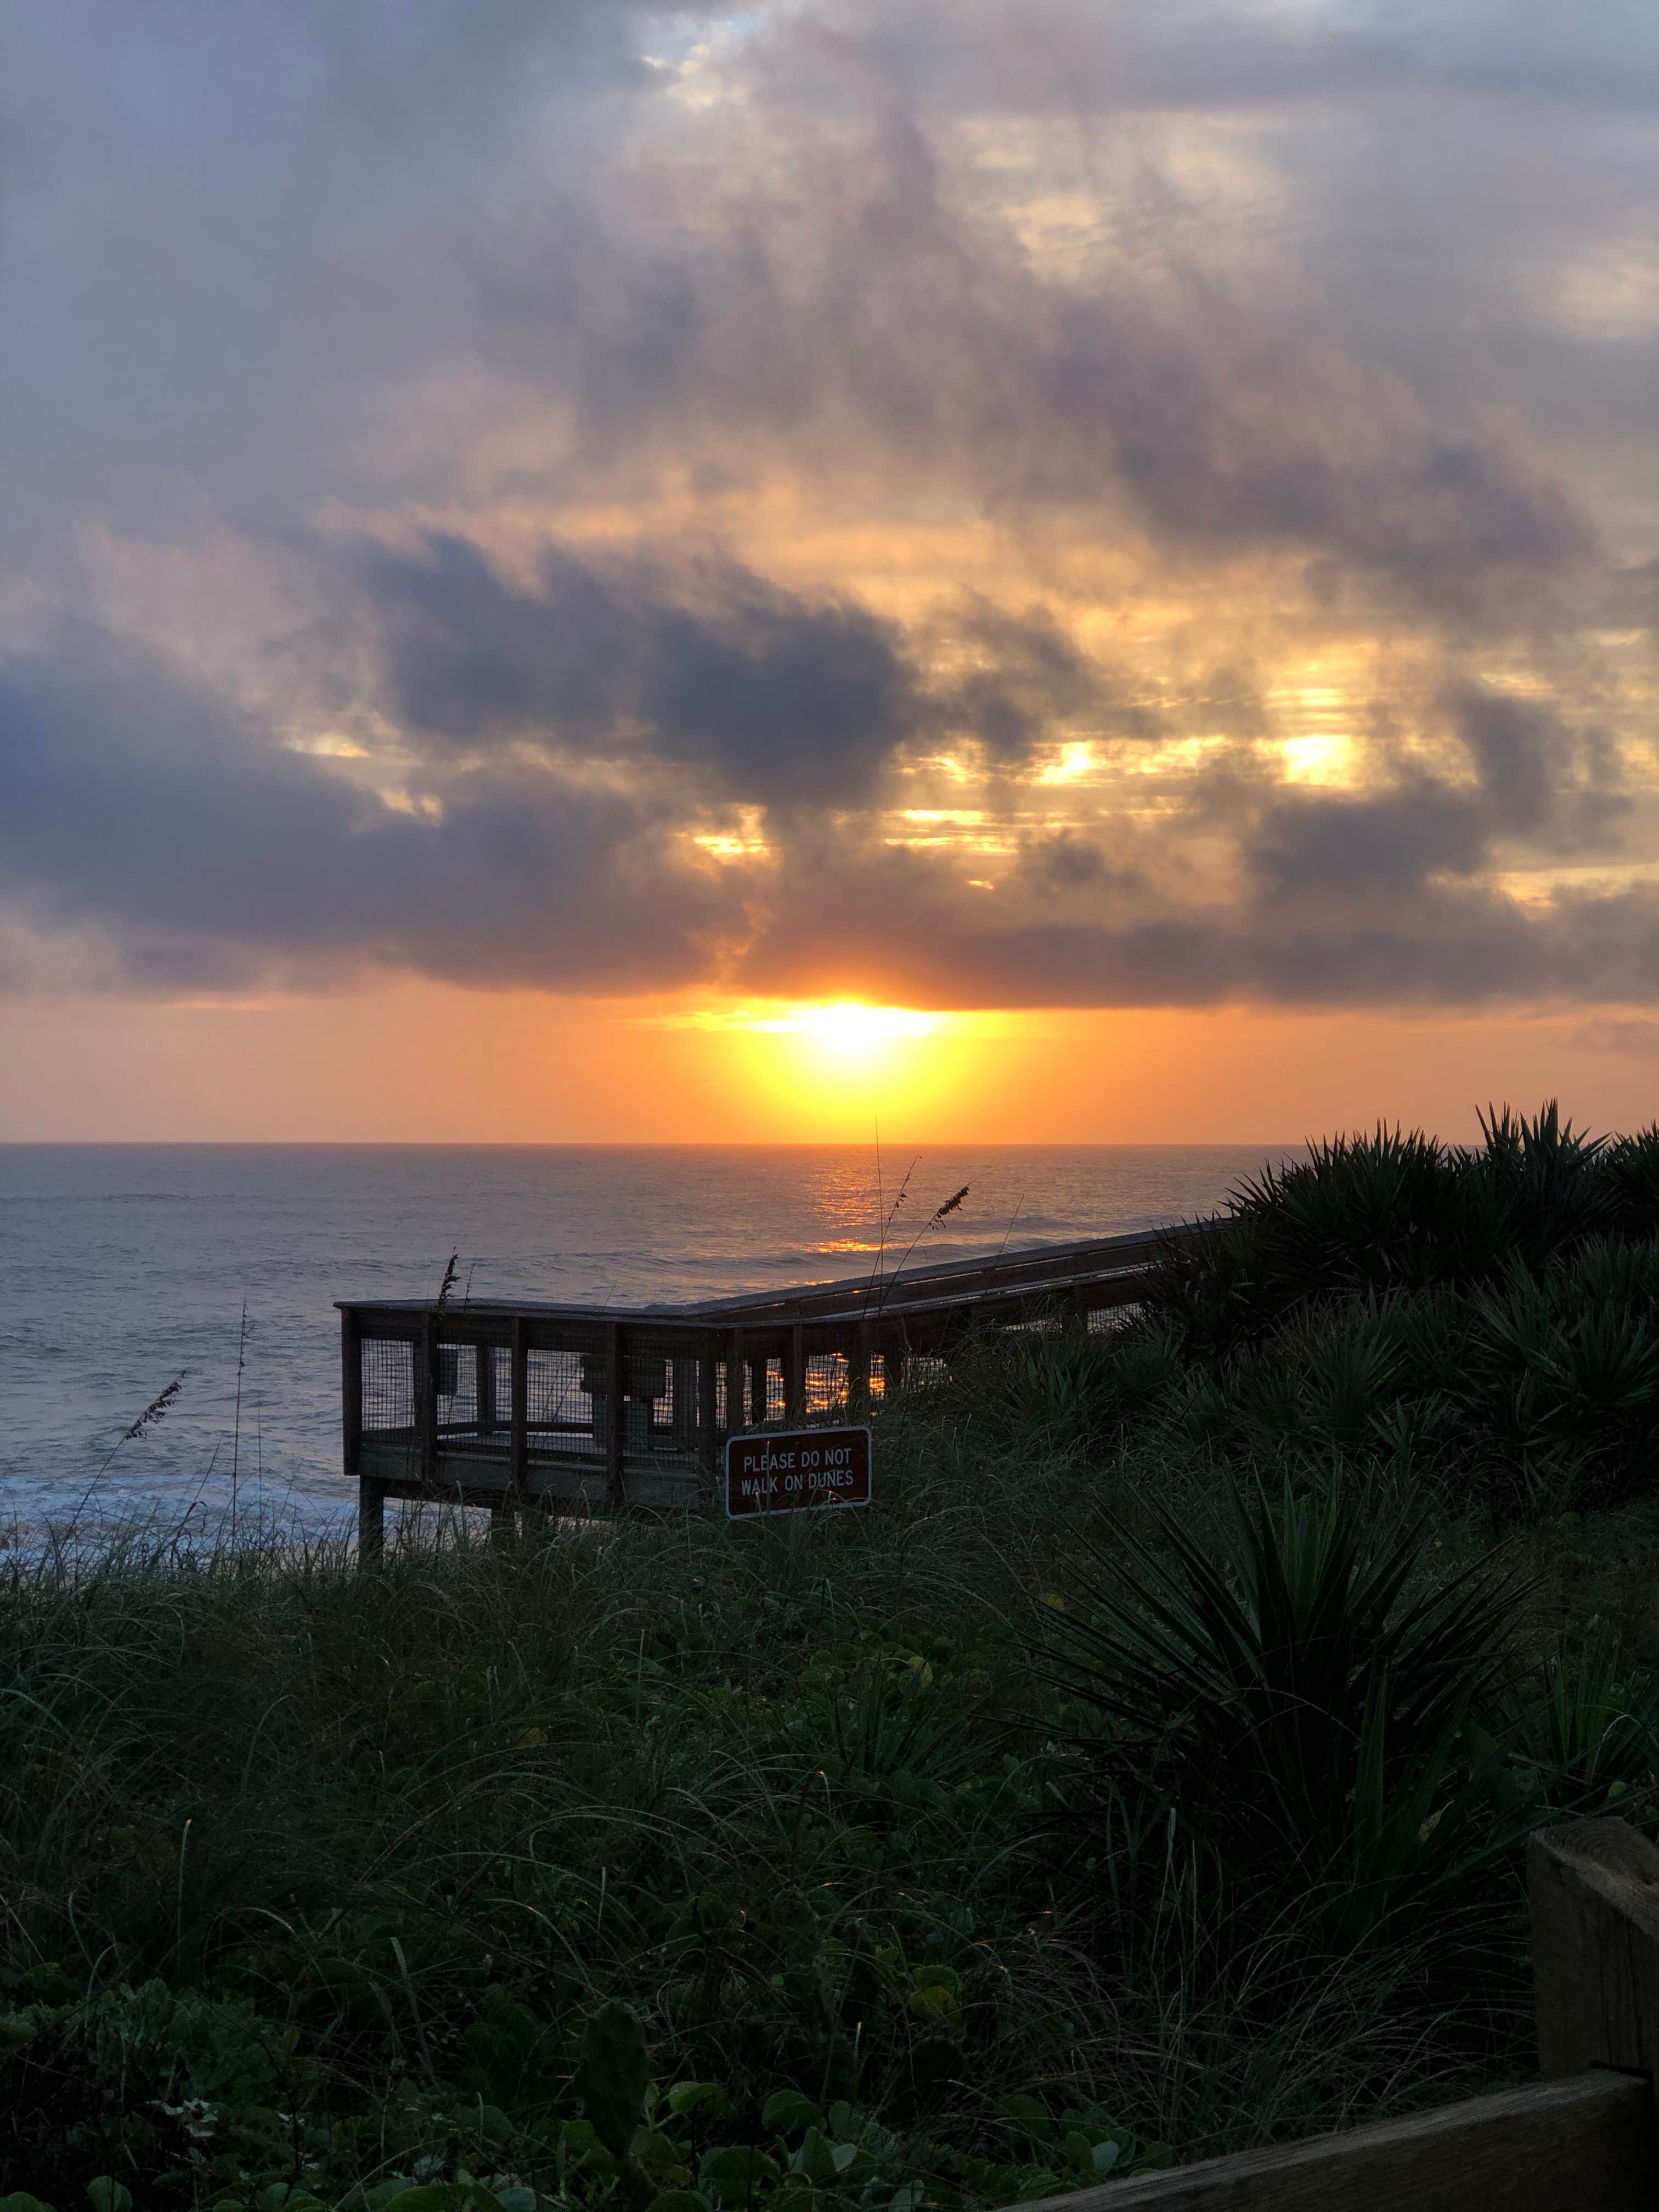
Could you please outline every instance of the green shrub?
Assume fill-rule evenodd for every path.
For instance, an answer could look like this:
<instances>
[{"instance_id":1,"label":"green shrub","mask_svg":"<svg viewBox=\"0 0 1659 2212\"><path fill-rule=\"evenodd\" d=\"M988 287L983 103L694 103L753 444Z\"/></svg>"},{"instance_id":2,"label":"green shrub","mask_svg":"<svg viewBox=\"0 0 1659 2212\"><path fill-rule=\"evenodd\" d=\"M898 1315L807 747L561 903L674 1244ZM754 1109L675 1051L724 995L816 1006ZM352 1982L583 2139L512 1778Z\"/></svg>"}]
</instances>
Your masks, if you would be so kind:
<instances>
[{"instance_id":1,"label":"green shrub","mask_svg":"<svg viewBox=\"0 0 1659 2212\"><path fill-rule=\"evenodd\" d=\"M1263 1334L1295 1310L1339 1295L1413 1293L1437 1285L1462 1291L1573 1260L1597 1238L1645 1242L1659 1236L1659 1127L1616 1140L1577 1131L1551 1101L1529 1120L1504 1108L1482 1115L1483 1142L1474 1147L1447 1146L1422 1132L1386 1128L1321 1141L1303 1158L1269 1167L1237 1187L1212 1237L1172 1246L1152 1295L1152 1309L1194 1352L1213 1356Z\"/></svg>"},{"instance_id":2,"label":"green shrub","mask_svg":"<svg viewBox=\"0 0 1659 2212\"><path fill-rule=\"evenodd\" d=\"M1512 1804L1534 1801L1557 1814L1580 1816L1615 1809L1638 1824L1651 1821L1659 1792L1659 1677L1631 1664L1610 1622L1597 1620L1578 1638L1560 1635L1531 1674L1510 1686L1494 1717L1498 1741L1507 1757Z\"/></svg>"},{"instance_id":3,"label":"green shrub","mask_svg":"<svg viewBox=\"0 0 1659 2212\"><path fill-rule=\"evenodd\" d=\"M1322 1893L1331 1932L1343 1940L1367 1933L1402 1904L1470 1876L1513 1836L1477 1832L1465 1732L1497 1702L1505 1626L1522 1591L1488 1563L1424 1581L1425 1519L1378 1527L1337 1484L1324 1495L1231 1492L1219 1547L1210 1547L1185 1522L1153 1509L1148 1539L1122 1532L1087 1549L1067 1610L1049 1616L1039 1652L1052 1680L1099 1722L1078 1735L1081 1748L1120 1790L1149 1780L1231 1869L1285 1896Z\"/></svg>"}]
</instances>

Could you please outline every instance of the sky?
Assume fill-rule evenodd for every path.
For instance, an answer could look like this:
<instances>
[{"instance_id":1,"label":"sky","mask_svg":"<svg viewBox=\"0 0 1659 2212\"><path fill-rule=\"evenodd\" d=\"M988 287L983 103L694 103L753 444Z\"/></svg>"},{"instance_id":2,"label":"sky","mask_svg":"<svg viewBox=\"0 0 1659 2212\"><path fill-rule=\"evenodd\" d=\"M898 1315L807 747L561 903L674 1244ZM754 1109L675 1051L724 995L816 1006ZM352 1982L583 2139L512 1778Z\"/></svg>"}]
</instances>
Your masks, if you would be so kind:
<instances>
[{"instance_id":1,"label":"sky","mask_svg":"<svg viewBox=\"0 0 1659 2212\"><path fill-rule=\"evenodd\" d=\"M868 1133L1016 1141L1283 1140L1386 1117L1467 1135L1489 1098L1629 1127L1659 1114L1659 15L1647 0L1035 0L640 8L618 0L3 0L0 70L0 1139L862 1139Z\"/></svg>"}]
</instances>

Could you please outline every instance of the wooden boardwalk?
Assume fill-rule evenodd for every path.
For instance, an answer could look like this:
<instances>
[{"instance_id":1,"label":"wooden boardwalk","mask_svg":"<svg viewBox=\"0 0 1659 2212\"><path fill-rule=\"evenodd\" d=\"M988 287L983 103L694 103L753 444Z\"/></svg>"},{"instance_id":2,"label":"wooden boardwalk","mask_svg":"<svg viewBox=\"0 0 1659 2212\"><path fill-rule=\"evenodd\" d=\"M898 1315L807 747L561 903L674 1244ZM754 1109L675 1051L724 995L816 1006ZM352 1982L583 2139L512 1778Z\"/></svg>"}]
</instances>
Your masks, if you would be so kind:
<instances>
[{"instance_id":1,"label":"wooden boardwalk","mask_svg":"<svg viewBox=\"0 0 1659 2212\"><path fill-rule=\"evenodd\" d=\"M622 1309L527 1302L340 1301L344 1474L358 1485L362 1545L375 1548L386 1498L424 1498L514 1512L525 1507L582 1511L689 1504L712 1495L727 1438L757 1427L837 1416L859 1420L902 1382L910 1362L945 1359L969 1334L988 1328L1092 1324L1097 1317L1139 1302L1149 1273L1171 1243L1203 1232L1188 1226L1022 1249L985 1259L936 1263L677 1307Z\"/></svg>"}]
</instances>

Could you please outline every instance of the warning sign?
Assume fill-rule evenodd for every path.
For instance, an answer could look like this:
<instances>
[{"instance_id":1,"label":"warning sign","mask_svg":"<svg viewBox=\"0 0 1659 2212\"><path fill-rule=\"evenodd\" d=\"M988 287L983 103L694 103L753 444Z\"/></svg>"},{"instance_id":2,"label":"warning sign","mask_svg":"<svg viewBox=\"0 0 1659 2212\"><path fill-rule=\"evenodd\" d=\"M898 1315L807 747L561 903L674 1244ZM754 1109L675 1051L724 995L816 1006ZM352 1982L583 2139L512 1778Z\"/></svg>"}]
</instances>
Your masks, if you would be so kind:
<instances>
[{"instance_id":1,"label":"warning sign","mask_svg":"<svg viewBox=\"0 0 1659 2212\"><path fill-rule=\"evenodd\" d=\"M729 1440L726 1449L726 1510L730 1518L803 1510L868 1504L871 1498L872 1447L870 1429L863 1426L813 1428L797 1431L758 1431Z\"/></svg>"}]
</instances>

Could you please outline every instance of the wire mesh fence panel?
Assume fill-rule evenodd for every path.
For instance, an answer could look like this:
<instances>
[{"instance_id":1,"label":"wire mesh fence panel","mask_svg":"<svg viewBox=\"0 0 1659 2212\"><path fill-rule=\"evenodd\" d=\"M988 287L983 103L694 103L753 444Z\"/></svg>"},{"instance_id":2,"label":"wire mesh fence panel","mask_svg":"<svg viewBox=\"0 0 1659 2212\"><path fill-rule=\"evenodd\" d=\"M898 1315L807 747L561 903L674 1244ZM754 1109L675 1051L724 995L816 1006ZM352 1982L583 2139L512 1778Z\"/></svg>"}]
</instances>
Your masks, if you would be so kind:
<instances>
[{"instance_id":1,"label":"wire mesh fence panel","mask_svg":"<svg viewBox=\"0 0 1659 2212\"><path fill-rule=\"evenodd\" d=\"M477 1415L477 1372L478 1352L475 1345L447 1343L440 1340L435 1351L436 1368L437 1420L440 1433L465 1434L476 1431Z\"/></svg>"},{"instance_id":2,"label":"wire mesh fence panel","mask_svg":"<svg viewBox=\"0 0 1659 2212\"><path fill-rule=\"evenodd\" d=\"M411 1431L414 1424L414 1347L410 1342L365 1338L361 1344L362 1408L362 1426L365 1432Z\"/></svg>"},{"instance_id":3,"label":"wire mesh fence panel","mask_svg":"<svg viewBox=\"0 0 1659 2212\"><path fill-rule=\"evenodd\" d=\"M694 1462L697 1454L699 1357L687 1351L684 1338L629 1330L625 1363L625 1456L648 1456L654 1461Z\"/></svg>"},{"instance_id":4,"label":"wire mesh fence panel","mask_svg":"<svg viewBox=\"0 0 1659 2212\"><path fill-rule=\"evenodd\" d=\"M676 1345L670 1363L671 1385L665 1417L675 1450L695 1455L699 1443L702 1412L701 1377L703 1356L700 1353L687 1354L683 1345Z\"/></svg>"},{"instance_id":5,"label":"wire mesh fence panel","mask_svg":"<svg viewBox=\"0 0 1659 2212\"><path fill-rule=\"evenodd\" d=\"M820 1416L844 1410L848 1400L850 1385L850 1364L846 1356L839 1352L811 1354L806 1358L803 1398L808 1416Z\"/></svg>"},{"instance_id":6,"label":"wire mesh fence panel","mask_svg":"<svg viewBox=\"0 0 1659 2212\"><path fill-rule=\"evenodd\" d=\"M596 1434L596 1401L593 1391L595 1355L573 1348L550 1349L532 1348L526 1353L527 1424L531 1451L597 1453L604 1449L603 1434Z\"/></svg>"},{"instance_id":7,"label":"wire mesh fence panel","mask_svg":"<svg viewBox=\"0 0 1659 2212\"><path fill-rule=\"evenodd\" d=\"M737 1429L744 1430L783 1421L785 1408L785 1392L781 1362L757 1353L746 1353L738 1367L735 1411Z\"/></svg>"},{"instance_id":8,"label":"wire mesh fence panel","mask_svg":"<svg viewBox=\"0 0 1659 2212\"><path fill-rule=\"evenodd\" d=\"M1091 1308L1086 1313L1086 1327L1091 1333L1109 1334L1117 1333L1141 1316L1145 1308L1139 1302L1115 1304L1109 1306Z\"/></svg>"},{"instance_id":9,"label":"wire mesh fence panel","mask_svg":"<svg viewBox=\"0 0 1659 2212\"><path fill-rule=\"evenodd\" d=\"M510 1347L503 1344L477 1346L477 1433L485 1441L502 1441L510 1431L512 1385Z\"/></svg>"}]
</instances>

